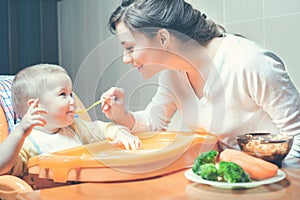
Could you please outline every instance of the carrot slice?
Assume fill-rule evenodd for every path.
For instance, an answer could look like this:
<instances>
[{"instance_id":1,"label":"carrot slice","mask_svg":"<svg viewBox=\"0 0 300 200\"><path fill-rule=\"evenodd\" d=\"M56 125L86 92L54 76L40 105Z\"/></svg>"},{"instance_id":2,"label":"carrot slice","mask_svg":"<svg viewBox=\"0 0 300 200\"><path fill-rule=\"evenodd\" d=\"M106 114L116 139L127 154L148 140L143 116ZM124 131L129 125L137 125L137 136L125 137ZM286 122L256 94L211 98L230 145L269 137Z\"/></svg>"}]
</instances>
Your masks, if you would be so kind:
<instances>
[{"instance_id":1,"label":"carrot slice","mask_svg":"<svg viewBox=\"0 0 300 200\"><path fill-rule=\"evenodd\" d=\"M243 152L236 150L230 149L226 149L220 153L220 159L221 161L234 162L239 165L249 174L252 179L265 179L270 178L276 176L276 175L278 171L278 166L274 164L259 158L254 157Z\"/></svg>"}]
</instances>

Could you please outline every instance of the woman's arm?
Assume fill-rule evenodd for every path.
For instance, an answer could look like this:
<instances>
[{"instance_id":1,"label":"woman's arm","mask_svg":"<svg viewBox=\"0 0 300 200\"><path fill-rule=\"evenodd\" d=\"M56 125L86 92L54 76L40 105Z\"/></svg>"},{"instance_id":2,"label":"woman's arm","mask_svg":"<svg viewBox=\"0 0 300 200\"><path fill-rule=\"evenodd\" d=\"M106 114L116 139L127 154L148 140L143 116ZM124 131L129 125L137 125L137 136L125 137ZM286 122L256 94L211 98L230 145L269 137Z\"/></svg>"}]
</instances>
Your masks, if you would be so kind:
<instances>
[{"instance_id":1,"label":"woman's arm","mask_svg":"<svg viewBox=\"0 0 300 200\"><path fill-rule=\"evenodd\" d=\"M156 92L156 93L149 104L147 105L146 109L141 111L133 112L132 113L136 121L133 128L132 129L133 132L150 131L154 131L159 130L157 131L167 130L169 124L173 116L177 109L177 107L174 99L174 94L168 89L160 83Z\"/></svg>"},{"instance_id":2,"label":"woman's arm","mask_svg":"<svg viewBox=\"0 0 300 200\"><path fill-rule=\"evenodd\" d=\"M124 108L124 90L119 88L112 88L103 94L101 98L109 99L113 98L117 99L113 101L108 101L102 106L102 110L108 118L116 123L127 127L133 132L147 131L162 130L166 130L169 123L177 108L175 101L174 95L168 88L165 84L160 82L156 93L149 104L147 106L145 110L134 112L126 111ZM166 81L168 78L162 75L160 78Z\"/></svg>"}]
</instances>

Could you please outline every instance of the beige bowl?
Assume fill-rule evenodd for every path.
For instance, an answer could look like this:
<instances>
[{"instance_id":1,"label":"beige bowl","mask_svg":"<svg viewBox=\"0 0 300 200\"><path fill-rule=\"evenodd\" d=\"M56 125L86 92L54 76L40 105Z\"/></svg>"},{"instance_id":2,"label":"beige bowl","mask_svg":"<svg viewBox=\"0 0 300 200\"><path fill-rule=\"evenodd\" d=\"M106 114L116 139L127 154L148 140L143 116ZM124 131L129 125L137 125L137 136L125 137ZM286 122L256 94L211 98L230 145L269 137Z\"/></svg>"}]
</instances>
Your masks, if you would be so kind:
<instances>
[{"instance_id":1,"label":"beige bowl","mask_svg":"<svg viewBox=\"0 0 300 200\"><path fill-rule=\"evenodd\" d=\"M293 137L291 136L281 134L259 133L247 133L236 137L237 141L237 142L241 150L246 153L255 157L257 157L265 160L275 164L281 167L282 161L286 156L289 152L292 146L293 142Z\"/></svg>"}]
</instances>

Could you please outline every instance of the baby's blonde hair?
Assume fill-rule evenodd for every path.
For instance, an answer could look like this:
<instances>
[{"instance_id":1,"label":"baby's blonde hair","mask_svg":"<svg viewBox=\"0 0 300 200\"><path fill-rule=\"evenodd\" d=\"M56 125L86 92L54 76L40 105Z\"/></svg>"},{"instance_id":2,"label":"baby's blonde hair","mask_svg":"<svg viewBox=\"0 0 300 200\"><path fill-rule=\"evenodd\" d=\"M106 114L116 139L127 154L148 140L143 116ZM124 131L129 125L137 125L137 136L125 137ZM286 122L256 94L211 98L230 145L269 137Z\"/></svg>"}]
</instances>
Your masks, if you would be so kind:
<instances>
[{"instance_id":1,"label":"baby's blonde hair","mask_svg":"<svg viewBox=\"0 0 300 200\"><path fill-rule=\"evenodd\" d=\"M43 91L46 87L48 83L48 78L57 74L62 73L69 75L66 70L60 66L51 64L40 64L32 66L25 68L17 73L13 81L12 86L11 92L13 105L15 112L22 118L25 114L27 110L27 103L29 99L33 99L40 98L43 93Z\"/></svg>"}]
</instances>

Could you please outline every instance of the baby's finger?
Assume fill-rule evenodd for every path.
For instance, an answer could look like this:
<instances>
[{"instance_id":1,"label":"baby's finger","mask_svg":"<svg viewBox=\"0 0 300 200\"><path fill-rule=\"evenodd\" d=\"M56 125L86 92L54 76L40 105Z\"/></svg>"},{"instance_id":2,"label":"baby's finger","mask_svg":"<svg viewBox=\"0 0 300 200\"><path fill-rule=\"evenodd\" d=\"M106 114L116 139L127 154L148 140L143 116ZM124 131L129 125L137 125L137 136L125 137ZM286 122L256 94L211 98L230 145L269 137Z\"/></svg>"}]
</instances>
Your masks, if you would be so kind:
<instances>
[{"instance_id":1,"label":"baby's finger","mask_svg":"<svg viewBox=\"0 0 300 200\"><path fill-rule=\"evenodd\" d=\"M120 141L119 139L116 139L112 141L113 144L119 147L124 147L125 149L129 149L129 148L128 144L125 143Z\"/></svg>"},{"instance_id":2,"label":"baby's finger","mask_svg":"<svg viewBox=\"0 0 300 200\"><path fill-rule=\"evenodd\" d=\"M39 99L35 99L31 105L29 106L33 108L39 107L38 106L39 102Z\"/></svg>"},{"instance_id":3,"label":"baby's finger","mask_svg":"<svg viewBox=\"0 0 300 200\"><path fill-rule=\"evenodd\" d=\"M135 143L136 150L137 149L141 149L142 145L142 143L140 139L138 139L134 141Z\"/></svg>"},{"instance_id":4,"label":"baby's finger","mask_svg":"<svg viewBox=\"0 0 300 200\"><path fill-rule=\"evenodd\" d=\"M32 113L37 114L48 114L48 111L47 110L43 108L37 107L38 108L33 108L32 111Z\"/></svg>"},{"instance_id":5,"label":"baby's finger","mask_svg":"<svg viewBox=\"0 0 300 200\"><path fill-rule=\"evenodd\" d=\"M121 141L119 142L123 145L126 150L130 150L130 144L128 142L124 141L123 142Z\"/></svg>"},{"instance_id":6,"label":"baby's finger","mask_svg":"<svg viewBox=\"0 0 300 200\"><path fill-rule=\"evenodd\" d=\"M36 119L38 120L33 120L32 123L34 126L45 126L47 124L46 120L42 120Z\"/></svg>"},{"instance_id":7,"label":"baby's finger","mask_svg":"<svg viewBox=\"0 0 300 200\"><path fill-rule=\"evenodd\" d=\"M38 108L34 107L36 108L33 108L27 111L27 115L43 115L48 114L48 111L46 109L37 107Z\"/></svg>"},{"instance_id":8,"label":"baby's finger","mask_svg":"<svg viewBox=\"0 0 300 200\"><path fill-rule=\"evenodd\" d=\"M34 115L31 117L31 121L36 122L38 121L42 123L43 124L47 124L47 122L43 115L37 114L38 115Z\"/></svg>"},{"instance_id":9,"label":"baby's finger","mask_svg":"<svg viewBox=\"0 0 300 200\"><path fill-rule=\"evenodd\" d=\"M139 149L138 148L137 141L135 140L130 140L129 143L130 148L133 150Z\"/></svg>"},{"instance_id":10,"label":"baby's finger","mask_svg":"<svg viewBox=\"0 0 300 200\"><path fill-rule=\"evenodd\" d=\"M48 114L48 111L46 109L42 108L38 108L38 109L37 113L40 114Z\"/></svg>"},{"instance_id":11,"label":"baby's finger","mask_svg":"<svg viewBox=\"0 0 300 200\"><path fill-rule=\"evenodd\" d=\"M38 107L39 99L36 99L29 105L27 113L28 112L29 112L35 108L37 108Z\"/></svg>"}]
</instances>

